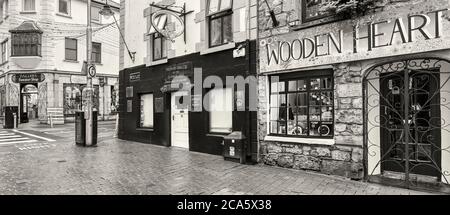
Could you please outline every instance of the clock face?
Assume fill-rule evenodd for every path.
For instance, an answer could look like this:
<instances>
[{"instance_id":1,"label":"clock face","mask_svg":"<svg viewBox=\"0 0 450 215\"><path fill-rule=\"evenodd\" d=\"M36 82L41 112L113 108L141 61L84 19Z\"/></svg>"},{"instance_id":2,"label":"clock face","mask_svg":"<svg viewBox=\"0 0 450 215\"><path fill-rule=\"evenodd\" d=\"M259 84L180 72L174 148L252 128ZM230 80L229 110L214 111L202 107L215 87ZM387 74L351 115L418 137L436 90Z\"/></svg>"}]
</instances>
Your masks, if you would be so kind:
<instances>
[{"instance_id":1,"label":"clock face","mask_svg":"<svg viewBox=\"0 0 450 215\"><path fill-rule=\"evenodd\" d=\"M320 132L321 136L325 136L329 135L331 130L330 130L329 126L325 125L323 125L319 127L319 134Z\"/></svg>"}]
</instances>

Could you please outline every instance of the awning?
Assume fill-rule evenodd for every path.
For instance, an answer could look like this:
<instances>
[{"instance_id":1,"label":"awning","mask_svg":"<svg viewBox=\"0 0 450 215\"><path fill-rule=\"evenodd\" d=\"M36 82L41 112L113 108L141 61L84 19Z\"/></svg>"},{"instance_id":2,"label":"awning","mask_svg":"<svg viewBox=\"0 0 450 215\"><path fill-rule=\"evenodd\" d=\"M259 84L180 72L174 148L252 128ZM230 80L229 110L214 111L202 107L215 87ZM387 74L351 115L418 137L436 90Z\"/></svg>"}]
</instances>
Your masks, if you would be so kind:
<instances>
[{"instance_id":1,"label":"awning","mask_svg":"<svg viewBox=\"0 0 450 215\"><path fill-rule=\"evenodd\" d=\"M24 21L22 24L17 27L8 31L11 33L43 33L43 32L39 27L36 22L32 21Z\"/></svg>"}]
</instances>

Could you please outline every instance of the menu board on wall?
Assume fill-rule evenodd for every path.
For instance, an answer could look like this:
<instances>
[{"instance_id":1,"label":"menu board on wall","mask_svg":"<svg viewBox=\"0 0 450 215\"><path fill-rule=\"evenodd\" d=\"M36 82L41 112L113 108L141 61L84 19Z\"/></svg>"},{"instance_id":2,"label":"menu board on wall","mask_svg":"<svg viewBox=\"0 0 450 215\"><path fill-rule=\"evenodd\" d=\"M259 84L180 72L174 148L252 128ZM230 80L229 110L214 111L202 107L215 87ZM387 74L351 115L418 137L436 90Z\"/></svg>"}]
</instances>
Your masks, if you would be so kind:
<instances>
[{"instance_id":1,"label":"menu board on wall","mask_svg":"<svg viewBox=\"0 0 450 215\"><path fill-rule=\"evenodd\" d=\"M132 112L132 100L128 100L127 103L127 112L130 113Z\"/></svg>"},{"instance_id":2,"label":"menu board on wall","mask_svg":"<svg viewBox=\"0 0 450 215\"><path fill-rule=\"evenodd\" d=\"M162 97L158 98L155 98L155 113L163 113L164 111L164 98Z\"/></svg>"}]
</instances>

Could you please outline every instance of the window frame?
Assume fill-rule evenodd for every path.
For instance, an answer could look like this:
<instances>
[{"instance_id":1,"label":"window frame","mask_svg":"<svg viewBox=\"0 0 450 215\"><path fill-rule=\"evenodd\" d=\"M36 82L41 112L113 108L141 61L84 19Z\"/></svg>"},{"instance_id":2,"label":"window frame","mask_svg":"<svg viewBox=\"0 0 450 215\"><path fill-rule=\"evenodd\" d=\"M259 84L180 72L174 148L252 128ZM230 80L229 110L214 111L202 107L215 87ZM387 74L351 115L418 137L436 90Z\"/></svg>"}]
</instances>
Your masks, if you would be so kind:
<instances>
[{"instance_id":1,"label":"window frame","mask_svg":"<svg viewBox=\"0 0 450 215\"><path fill-rule=\"evenodd\" d=\"M231 34L233 38L233 19L232 15L233 15L232 11L224 11L226 12L221 12L213 14L208 17L208 45L211 49L212 48L220 46L225 45L233 41L232 37L231 41L225 42L225 30L224 19L230 17L231 17L230 27L231 29ZM220 27L221 40L219 44L212 45L212 21L220 19L221 26Z\"/></svg>"},{"instance_id":2,"label":"window frame","mask_svg":"<svg viewBox=\"0 0 450 215\"><path fill-rule=\"evenodd\" d=\"M92 54L91 59L93 63L101 64L102 62L102 43L94 42L92 42ZM97 45L99 46L99 52L95 52L95 50L94 46ZM93 56L98 54L99 57L97 58L98 57L94 58L100 61L94 61L94 60Z\"/></svg>"},{"instance_id":3,"label":"window frame","mask_svg":"<svg viewBox=\"0 0 450 215\"><path fill-rule=\"evenodd\" d=\"M231 91L231 98L232 110L230 111L231 113L231 131L229 132L222 132L212 131L212 128L211 123L212 125L211 119L211 115L212 111L210 110L207 111L207 117L206 124L208 133L214 135L223 135L230 134L233 132L234 126L233 127L234 121L234 115L235 103L235 99L236 95L234 87L222 86L224 87L219 89L223 90L230 89ZM213 90L217 90L220 88L208 88L210 89L205 89L205 95L210 95L210 94ZM207 98L208 106L212 106L210 104L210 99L209 97Z\"/></svg>"},{"instance_id":4,"label":"window frame","mask_svg":"<svg viewBox=\"0 0 450 215\"><path fill-rule=\"evenodd\" d=\"M335 128L336 124L335 119L336 110L335 103L335 82L333 72L333 70L315 70L317 71L300 72L300 74L295 74L275 75L269 76L269 88L268 120L267 124L268 128L268 136L281 137L293 138L300 139L334 139L335 135ZM285 123L285 134L272 133L272 129L271 124L274 120L271 119L272 109L273 108L271 104L273 92L272 94L272 77L278 76L278 81L284 83L284 87L285 91L281 95L285 95L286 103L288 100L288 95L292 93L298 94L299 92L306 93L306 110L307 118L306 122L308 130L306 135L288 135L288 123L289 119L286 118ZM311 115L310 110L311 109L310 98L311 93L315 93L316 92L331 92L333 97L331 100L332 104L331 107L333 108L332 112L331 121L322 121L321 119L318 121L311 121L310 118ZM332 122L332 134L329 136L323 136L319 135L317 136L311 135L311 122L316 122L320 124L323 122ZM319 78L330 78L331 82L331 88L327 89L311 90L311 80ZM295 91L289 91L289 81L298 81L300 80L305 80L307 84L306 91L299 91L298 89ZM286 104L286 112L287 114L289 109L290 109L288 104ZM278 124L281 120L279 118L276 120ZM280 96L280 92L274 94ZM298 125L298 119L296 119L296 125ZM281 106L276 108L281 109Z\"/></svg>"},{"instance_id":5,"label":"window frame","mask_svg":"<svg viewBox=\"0 0 450 215\"><path fill-rule=\"evenodd\" d=\"M1 59L0 65L2 65L8 62L9 59L7 58L9 57L8 54L8 41L10 40L6 39L4 41L0 43L1 54L0 59L1 57L0 61Z\"/></svg>"},{"instance_id":6,"label":"window frame","mask_svg":"<svg viewBox=\"0 0 450 215\"><path fill-rule=\"evenodd\" d=\"M152 48L152 59L153 61L157 61L169 58L167 56L167 47L166 45L167 41L164 36L159 33L155 32L157 33L152 34L152 38L151 42ZM155 58L155 52L156 48L155 41L158 39L162 40L159 48L161 49L161 57L157 58L156 56Z\"/></svg>"},{"instance_id":7,"label":"window frame","mask_svg":"<svg viewBox=\"0 0 450 215\"><path fill-rule=\"evenodd\" d=\"M65 40L65 60L70 61L78 61L78 40L74 38L70 38L66 37ZM75 51L76 55L75 53L75 59L68 59L67 56L67 50L70 50ZM75 41L75 49L69 48L67 46L67 40L70 40Z\"/></svg>"},{"instance_id":8,"label":"window frame","mask_svg":"<svg viewBox=\"0 0 450 215\"><path fill-rule=\"evenodd\" d=\"M71 14L71 0L58 0L58 13L61 14L70 16ZM63 12L60 11L60 5L61 1L66 1L67 3L67 13Z\"/></svg>"},{"instance_id":9,"label":"window frame","mask_svg":"<svg viewBox=\"0 0 450 215\"><path fill-rule=\"evenodd\" d=\"M308 18L306 14L307 8L307 0L301 0L301 11L302 23L307 23L315 21L326 18L335 16L331 13L328 13L312 17ZM320 5L322 3L321 1Z\"/></svg>"},{"instance_id":10,"label":"window frame","mask_svg":"<svg viewBox=\"0 0 450 215\"><path fill-rule=\"evenodd\" d=\"M25 57L36 56L41 57L42 55L42 33L34 32L21 32L19 33L12 33L11 36L11 56L14 57ZM27 36L30 38L25 38L28 40L34 36L37 36L38 40L38 44L30 43L15 43L19 40L23 41L24 39L24 38L17 39L16 37L20 37L21 36ZM33 46L36 46L36 53L28 54L24 54L27 52L25 48L31 48L30 52L33 52Z\"/></svg>"},{"instance_id":11,"label":"window frame","mask_svg":"<svg viewBox=\"0 0 450 215\"><path fill-rule=\"evenodd\" d=\"M154 129L155 127L155 97L153 92L143 92L138 94L139 102L139 111L138 124L138 128L141 129ZM153 124L149 127L146 127L142 125L142 105L143 107L142 101L142 97L146 95L151 95L152 97L152 120L151 124Z\"/></svg>"},{"instance_id":12,"label":"window frame","mask_svg":"<svg viewBox=\"0 0 450 215\"><path fill-rule=\"evenodd\" d=\"M36 0L22 0L22 12L36 12ZM33 10L25 10L25 1L33 1Z\"/></svg>"},{"instance_id":13,"label":"window frame","mask_svg":"<svg viewBox=\"0 0 450 215\"><path fill-rule=\"evenodd\" d=\"M101 23L101 19L102 21L101 16L103 16L99 13L101 10L101 8L95 6L91 6L91 22L97 23ZM98 11L98 20L94 19L94 16L92 15L94 12L94 7L96 11L97 9Z\"/></svg>"}]
</instances>

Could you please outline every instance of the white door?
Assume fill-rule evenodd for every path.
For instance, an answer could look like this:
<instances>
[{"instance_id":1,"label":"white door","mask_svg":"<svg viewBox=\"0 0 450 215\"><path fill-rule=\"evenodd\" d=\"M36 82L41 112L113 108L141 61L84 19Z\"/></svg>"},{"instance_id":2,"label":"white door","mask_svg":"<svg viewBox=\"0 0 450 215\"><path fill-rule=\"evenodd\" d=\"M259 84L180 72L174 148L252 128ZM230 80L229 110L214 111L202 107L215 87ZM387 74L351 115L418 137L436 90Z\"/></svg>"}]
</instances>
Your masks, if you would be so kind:
<instances>
[{"instance_id":1,"label":"white door","mask_svg":"<svg viewBox=\"0 0 450 215\"><path fill-rule=\"evenodd\" d=\"M174 147L186 148L189 149L189 133L188 102L187 97L182 97L189 94L186 92L176 92L172 93L171 100L171 121L172 119L171 128L171 145Z\"/></svg>"}]
</instances>

